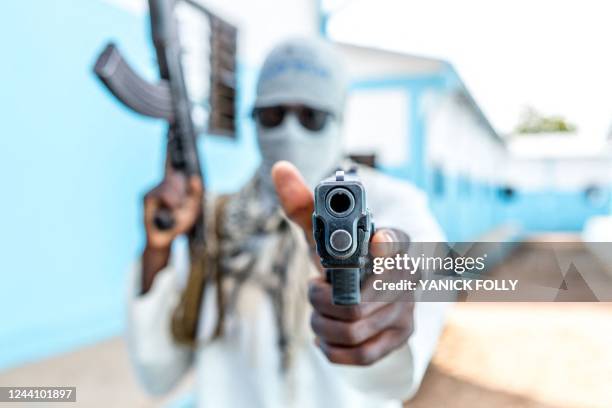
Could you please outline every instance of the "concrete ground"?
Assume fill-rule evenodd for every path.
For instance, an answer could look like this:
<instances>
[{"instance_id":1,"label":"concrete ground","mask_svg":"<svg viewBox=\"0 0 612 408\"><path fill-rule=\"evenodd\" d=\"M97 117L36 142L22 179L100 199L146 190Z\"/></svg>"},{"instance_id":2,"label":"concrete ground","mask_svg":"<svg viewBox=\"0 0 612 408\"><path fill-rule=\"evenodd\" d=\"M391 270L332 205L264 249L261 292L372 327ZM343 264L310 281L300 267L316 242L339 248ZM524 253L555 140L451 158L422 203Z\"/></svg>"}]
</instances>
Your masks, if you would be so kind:
<instances>
[{"instance_id":1,"label":"concrete ground","mask_svg":"<svg viewBox=\"0 0 612 408\"><path fill-rule=\"evenodd\" d=\"M612 407L612 305L592 303L464 303L455 305L431 366L415 399L406 405L414 408L437 407L456 407L485 408L498 407L561 408Z\"/></svg>"},{"instance_id":2,"label":"concrete ground","mask_svg":"<svg viewBox=\"0 0 612 408\"><path fill-rule=\"evenodd\" d=\"M127 350L123 338L114 338L76 351L13 369L7 372L0 373L0 386L77 386L77 403L53 403L52 407L65 407L69 408L80 407L102 408L117 407L161 407L189 389L191 379L187 379L173 394L162 398L153 398L145 394L139 386L129 363ZM0 407L17 407L14 403L0 403ZM32 404L36 406L45 404Z\"/></svg>"},{"instance_id":3,"label":"concrete ground","mask_svg":"<svg viewBox=\"0 0 612 408\"><path fill-rule=\"evenodd\" d=\"M435 355L418 394L406 406L415 408L440 407L492 408L497 407L558 408L612 407L612 303L458 303L453 309ZM13 369L0 374L0 385L73 385L77 387L78 407L161 407L189 390L193 382L192 378L187 378L173 394L162 398L151 398L141 391L130 368L126 349L122 339L116 338L63 355ZM54 407L74 407L76 404L53 404ZM0 403L0 407L16 405Z\"/></svg>"}]
</instances>

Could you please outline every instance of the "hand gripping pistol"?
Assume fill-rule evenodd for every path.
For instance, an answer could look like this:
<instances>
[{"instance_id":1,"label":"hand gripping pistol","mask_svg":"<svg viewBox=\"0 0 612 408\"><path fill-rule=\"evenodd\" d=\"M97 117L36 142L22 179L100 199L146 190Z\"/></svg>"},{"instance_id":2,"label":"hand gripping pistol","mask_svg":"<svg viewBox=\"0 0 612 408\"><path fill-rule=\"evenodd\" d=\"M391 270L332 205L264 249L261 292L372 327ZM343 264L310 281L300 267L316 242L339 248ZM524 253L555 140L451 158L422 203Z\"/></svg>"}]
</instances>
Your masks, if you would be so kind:
<instances>
[{"instance_id":1,"label":"hand gripping pistol","mask_svg":"<svg viewBox=\"0 0 612 408\"><path fill-rule=\"evenodd\" d=\"M370 239L375 230L371 214L366 204L366 190L354 171L346 173L340 169L334 176L324 180L317 185L314 192L315 200L313 218L313 231L317 252L321 259L322 266L326 268L327 280L332 284L333 303L339 305L354 305L360 303L360 286L365 274L365 269Z\"/></svg>"}]
</instances>

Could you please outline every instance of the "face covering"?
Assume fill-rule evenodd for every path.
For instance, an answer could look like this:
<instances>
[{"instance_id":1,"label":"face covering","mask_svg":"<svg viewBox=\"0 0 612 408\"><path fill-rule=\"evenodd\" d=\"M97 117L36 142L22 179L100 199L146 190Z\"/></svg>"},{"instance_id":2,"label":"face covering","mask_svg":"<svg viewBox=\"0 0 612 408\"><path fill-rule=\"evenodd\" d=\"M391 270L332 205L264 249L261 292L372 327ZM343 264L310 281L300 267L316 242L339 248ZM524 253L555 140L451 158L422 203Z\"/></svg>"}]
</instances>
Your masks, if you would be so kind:
<instances>
[{"instance_id":1,"label":"face covering","mask_svg":"<svg viewBox=\"0 0 612 408\"><path fill-rule=\"evenodd\" d=\"M266 128L258 124L257 129L258 142L262 160L259 171L263 183L272 186L270 171L273 165L280 160L287 160L296 166L305 180L308 186L312 189L325 177L331 174L340 161L341 155L341 143L340 128L338 122L333 117L328 118L325 127L319 131L310 131L302 126L294 114L290 112L280 125L272 128Z\"/></svg>"}]
</instances>

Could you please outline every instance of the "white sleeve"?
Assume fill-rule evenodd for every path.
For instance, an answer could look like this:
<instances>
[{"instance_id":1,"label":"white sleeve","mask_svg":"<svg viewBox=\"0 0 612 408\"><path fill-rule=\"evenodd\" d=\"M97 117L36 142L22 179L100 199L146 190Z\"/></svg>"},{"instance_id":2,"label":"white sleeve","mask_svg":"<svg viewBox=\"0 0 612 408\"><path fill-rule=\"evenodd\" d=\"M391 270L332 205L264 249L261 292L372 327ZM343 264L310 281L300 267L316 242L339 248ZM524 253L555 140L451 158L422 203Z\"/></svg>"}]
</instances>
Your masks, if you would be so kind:
<instances>
[{"instance_id":1,"label":"white sleeve","mask_svg":"<svg viewBox=\"0 0 612 408\"><path fill-rule=\"evenodd\" d=\"M336 366L352 386L370 395L377 395L385 399L394 399L405 400L411 398L418 389L437 345L439 337L443 328L448 310L453 303L447 302L416 302L414 310L414 332L408 341L402 346L371 366L364 367L352 366ZM430 210L424 193L412 185L366 169L361 176L368 195L368 205L372 211L377 228L384 227L398 228L408 234L412 242L445 242L445 236Z\"/></svg>"},{"instance_id":2,"label":"white sleeve","mask_svg":"<svg viewBox=\"0 0 612 408\"><path fill-rule=\"evenodd\" d=\"M376 228L390 227L399 229L408 234L411 242L444 242L446 238L439 224L430 210L425 193L411 184L382 175L370 176L364 179L364 183L368 196L368 205L372 212Z\"/></svg>"},{"instance_id":3,"label":"white sleeve","mask_svg":"<svg viewBox=\"0 0 612 408\"><path fill-rule=\"evenodd\" d=\"M157 274L150 290L146 294L141 295L142 270L140 261L133 267L130 276L128 299L127 342L130 358L139 379L147 391L152 394L157 395L165 393L172 389L188 370L192 362L192 351L187 347L179 345L174 342L171 332L171 319L173 311L178 303L181 291L181 284L178 264L182 264L177 258L187 257L186 252L177 254L173 247L173 256L169 265Z\"/></svg>"}]
</instances>

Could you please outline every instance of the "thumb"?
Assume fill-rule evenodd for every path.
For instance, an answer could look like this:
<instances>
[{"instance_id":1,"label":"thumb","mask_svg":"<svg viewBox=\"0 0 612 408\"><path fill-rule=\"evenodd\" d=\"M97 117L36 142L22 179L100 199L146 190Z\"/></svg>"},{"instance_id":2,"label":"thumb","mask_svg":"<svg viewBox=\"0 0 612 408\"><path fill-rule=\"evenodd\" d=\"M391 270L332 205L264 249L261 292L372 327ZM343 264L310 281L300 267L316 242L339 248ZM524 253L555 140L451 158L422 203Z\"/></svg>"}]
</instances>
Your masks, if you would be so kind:
<instances>
[{"instance_id":1,"label":"thumb","mask_svg":"<svg viewBox=\"0 0 612 408\"><path fill-rule=\"evenodd\" d=\"M410 244L410 237L404 232L398 229L392 228L382 228L377 230L372 237L370 243L370 251L373 255L378 257L387 256L393 256L402 252L406 253L408 251Z\"/></svg>"},{"instance_id":2,"label":"thumb","mask_svg":"<svg viewBox=\"0 0 612 408\"><path fill-rule=\"evenodd\" d=\"M290 219L301 227L310 241L312 238L312 215L314 208L314 196L312 192L306 184L298 169L292 164L286 161L279 161L273 167L271 171L272 179L281 205L286 215Z\"/></svg>"}]
</instances>

